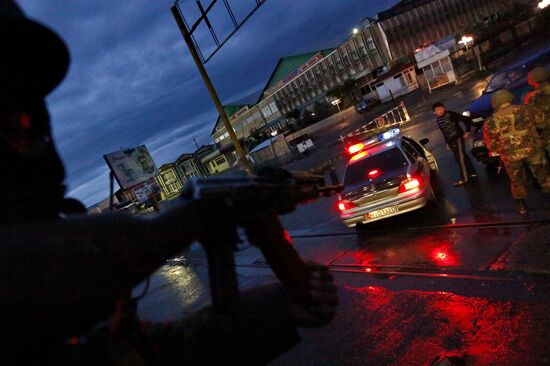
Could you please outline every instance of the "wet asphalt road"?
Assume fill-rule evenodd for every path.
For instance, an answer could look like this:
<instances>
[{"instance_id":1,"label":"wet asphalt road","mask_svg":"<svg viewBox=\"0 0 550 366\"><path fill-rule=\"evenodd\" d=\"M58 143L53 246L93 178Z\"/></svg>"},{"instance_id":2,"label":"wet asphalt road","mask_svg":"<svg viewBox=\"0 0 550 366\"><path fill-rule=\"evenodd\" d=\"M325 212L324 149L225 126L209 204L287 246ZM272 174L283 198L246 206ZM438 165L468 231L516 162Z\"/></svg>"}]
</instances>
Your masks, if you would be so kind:
<instances>
[{"instance_id":1,"label":"wet asphalt road","mask_svg":"<svg viewBox=\"0 0 550 366\"><path fill-rule=\"evenodd\" d=\"M419 139L429 137L428 149L435 155L439 165L437 203L420 210L370 224L359 234L345 227L339 220L335 197L320 200L304 206L281 219L294 239L295 247L303 258L329 265L337 283L341 300L337 317L328 327L303 331L301 344L272 363L276 365L424 365L440 353L455 352L469 365L537 365L550 363L550 249L550 199L542 194L533 180L529 180L528 215L524 217L517 215L505 173L497 175L475 162L479 177L479 183L457 188L451 185L459 173L450 152L446 151L441 134L435 125L429 106L438 99L447 101L449 109L462 112L466 104L480 94L485 81L474 81L440 90L436 96L421 94L405 100L414 119L402 128L403 133ZM148 294L140 303L140 314L154 320L168 320L193 311L209 303L207 270L202 249L195 245L181 257L172 261L152 276ZM289 165L290 169L307 169L327 160L333 160L338 174L342 174L345 164L342 147L335 137L359 126L365 116L355 115L314 136L317 152ZM235 255L240 287L246 288L277 281L258 250L244 243Z\"/></svg>"}]
</instances>

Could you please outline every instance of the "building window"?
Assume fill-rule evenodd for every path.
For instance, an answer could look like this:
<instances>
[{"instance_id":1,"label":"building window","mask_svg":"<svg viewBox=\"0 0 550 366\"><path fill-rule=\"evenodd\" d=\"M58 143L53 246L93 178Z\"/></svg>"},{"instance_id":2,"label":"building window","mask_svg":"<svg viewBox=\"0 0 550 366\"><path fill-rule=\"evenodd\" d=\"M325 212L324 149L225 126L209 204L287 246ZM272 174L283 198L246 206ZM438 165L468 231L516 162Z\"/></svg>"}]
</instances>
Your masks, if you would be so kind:
<instances>
[{"instance_id":1,"label":"building window","mask_svg":"<svg viewBox=\"0 0 550 366\"><path fill-rule=\"evenodd\" d=\"M214 161L215 164L218 165L224 164L226 161L225 156L222 155L222 156L217 157Z\"/></svg>"},{"instance_id":2,"label":"building window","mask_svg":"<svg viewBox=\"0 0 550 366\"><path fill-rule=\"evenodd\" d=\"M412 75L413 69L411 69L409 70L403 74L404 76L405 81L407 85L410 85L414 83L414 80Z\"/></svg>"},{"instance_id":3,"label":"building window","mask_svg":"<svg viewBox=\"0 0 550 366\"><path fill-rule=\"evenodd\" d=\"M261 110L262 114L266 117L268 117L272 114L270 110L269 106L265 106L261 108Z\"/></svg>"},{"instance_id":4,"label":"building window","mask_svg":"<svg viewBox=\"0 0 550 366\"><path fill-rule=\"evenodd\" d=\"M370 52L375 51L376 51L376 46L372 37L371 37L367 39L367 48Z\"/></svg>"},{"instance_id":5,"label":"building window","mask_svg":"<svg viewBox=\"0 0 550 366\"><path fill-rule=\"evenodd\" d=\"M278 112L278 110L277 106L275 102L271 102L269 105L269 106L271 110L272 114L274 114Z\"/></svg>"},{"instance_id":6,"label":"building window","mask_svg":"<svg viewBox=\"0 0 550 366\"><path fill-rule=\"evenodd\" d=\"M443 72L449 72L452 70L452 66L448 57L446 57L440 60L441 64L441 65Z\"/></svg>"},{"instance_id":7,"label":"building window","mask_svg":"<svg viewBox=\"0 0 550 366\"><path fill-rule=\"evenodd\" d=\"M374 84L372 83L368 83L360 88L362 95L366 95L372 92L376 91L376 88Z\"/></svg>"}]
</instances>

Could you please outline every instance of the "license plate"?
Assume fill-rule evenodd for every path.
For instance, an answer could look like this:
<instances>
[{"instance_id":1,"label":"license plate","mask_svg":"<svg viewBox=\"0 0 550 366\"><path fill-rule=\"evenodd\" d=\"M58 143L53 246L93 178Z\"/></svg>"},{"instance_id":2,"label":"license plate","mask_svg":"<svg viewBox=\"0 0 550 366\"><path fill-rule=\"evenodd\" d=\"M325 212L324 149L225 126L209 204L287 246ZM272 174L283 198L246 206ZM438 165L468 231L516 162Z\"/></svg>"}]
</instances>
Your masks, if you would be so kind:
<instances>
[{"instance_id":1,"label":"license plate","mask_svg":"<svg viewBox=\"0 0 550 366\"><path fill-rule=\"evenodd\" d=\"M397 206L391 206L393 207L382 208L384 209L374 211L369 213L365 215L366 220L370 220L389 215L397 213L399 210Z\"/></svg>"}]
</instances>

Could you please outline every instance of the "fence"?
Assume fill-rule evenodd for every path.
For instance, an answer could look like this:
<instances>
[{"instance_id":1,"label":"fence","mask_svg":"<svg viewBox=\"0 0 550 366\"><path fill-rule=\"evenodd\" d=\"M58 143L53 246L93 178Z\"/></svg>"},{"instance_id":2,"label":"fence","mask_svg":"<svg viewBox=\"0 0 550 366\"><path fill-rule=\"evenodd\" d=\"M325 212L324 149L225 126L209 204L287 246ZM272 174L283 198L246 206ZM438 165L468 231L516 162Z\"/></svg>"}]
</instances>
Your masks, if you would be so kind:
<instances>
[{"instance_id":1,"label":"fence","mask_svg":"<svg viewBox=\"0 0 550 366\"><path fill-rule=\"evenodd\" d=\"M407 109L402 101L398 106L379 116L359 128L348 134L340 136L339 140L344 144L348 139L352 139L376 132L382 131L390 127L399 126L411 120Z\"/></svg>"},{"instance_id":2,"label":"fence","mask_svg":"<svg viewBox=\"0 0 550 366\"><path fill-rule=\"evenodd\" d=\"M420 86L420 85L417 79L414 82L397 91L393 91L390 89L388 89L390 95L386 97L381 99L381 103L385 103L389 101L395 100L400 97L410 93L413 91L417 90Z\"/></svg>"}]
</instances>

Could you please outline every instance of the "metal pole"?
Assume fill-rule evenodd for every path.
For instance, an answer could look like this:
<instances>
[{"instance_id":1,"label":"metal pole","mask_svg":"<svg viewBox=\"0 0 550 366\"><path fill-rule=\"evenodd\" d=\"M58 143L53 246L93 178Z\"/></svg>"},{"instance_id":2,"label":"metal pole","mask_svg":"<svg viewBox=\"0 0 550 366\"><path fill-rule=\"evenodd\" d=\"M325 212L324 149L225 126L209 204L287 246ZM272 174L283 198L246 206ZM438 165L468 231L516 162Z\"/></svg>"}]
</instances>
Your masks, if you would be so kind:
<instances>
[{"instance_id":1,"label":"metal pole","mask_svg":"<svg viewBox=\"0 0 550 366\"><path fill-rule=\"evenodd\" d=\"M194 46L191 36L186 27L179 11L176 5L171 7L171 11L181 32L185 42L201 75L206 86L219 113L221 119L225 127L234 146L242 166L248 175L252 175L252 170L245 153L237 138L233 128L226 114L222 104L204 66L201 61L199 56Z\"/></svg>"},{"instance_id":2,"label":"metal pole","mask_svg":"<svg viewBox=\"0 0 550 366\"><path fill-rule=\"evenodd\" d=\"M114 209L114 176L112 171L110 171L110 176L109 174L110 180L110 194L109 203L110 211L113 211Z\"/></svg>"}]
</instances>

